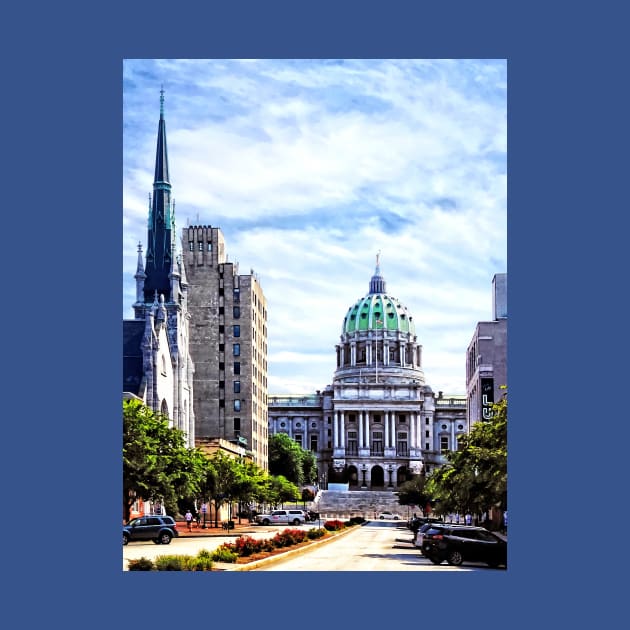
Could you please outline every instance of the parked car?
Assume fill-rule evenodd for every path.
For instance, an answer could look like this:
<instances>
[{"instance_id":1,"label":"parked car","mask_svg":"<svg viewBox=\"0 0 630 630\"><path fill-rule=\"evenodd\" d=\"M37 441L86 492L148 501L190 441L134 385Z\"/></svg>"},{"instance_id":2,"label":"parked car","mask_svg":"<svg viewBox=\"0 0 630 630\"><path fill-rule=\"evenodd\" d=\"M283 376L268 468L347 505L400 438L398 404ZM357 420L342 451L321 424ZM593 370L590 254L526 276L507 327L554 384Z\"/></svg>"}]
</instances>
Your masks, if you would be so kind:
<instances>
[{"instance_id":1,"label":"parked car","mask_svg":"<svg viewBox=\"0 0 630 630\"><path fill-rule=\"evenodd\" d=\"M450 527L460 527L455 524L447 524L435 519L427 520L420 525L417 532L416 531L414 542L415 546L421 550L422 545L422 541L425 533L431 528Z\"/></svg>"},{"instance_id":2,"label":"parked car","mask_svg":"<svg viewBox=\"0 0 630 630\"><path fill-rule=\"evenodd\" d=\"M394 520L399 520L400 518L398 514L395 514L389 511L384 511L379 514L378 518L381 520L387 519Z\"/></svg>"},{"instance_id":3,"label":"parked car","mask_svg":"<svg viewBox=\"0 0 630 630\"><path fill-rule=\"evenodd\" d=\"M151 540L156 544L170 544L172 538L180 536L175 521L171 516L159 515L149 515L131 519L123 528L123 545L127 545L129 541L140 540Z\"/></svg>"},{"instance_id":4,"label":"parked car","mask_svg":"<svg viewBox=\"0 0 630 630\"><path fill-rule=\"evenodd\" d=\"M493 568L502 565L507 567L507 542L500 537L482 527L461 526L449 524L433 526L423 533L422 554L435 564L440 564L445 560L451 565L457 566L466 561L484 562Z\"/></svg>"},{"instance_id":5,"label":"parked car","mask_svg":"<svg viewBox=\"0 0 630 630\"><path fill-rule=\"evenodd\" d=\"M307 521L307 515L303 510L287 509L281 509L277 510L274 510L267 514L256 514L255 521L260 524L267 525L274 523L298 525Z\"/></svg>"}]
</instances>

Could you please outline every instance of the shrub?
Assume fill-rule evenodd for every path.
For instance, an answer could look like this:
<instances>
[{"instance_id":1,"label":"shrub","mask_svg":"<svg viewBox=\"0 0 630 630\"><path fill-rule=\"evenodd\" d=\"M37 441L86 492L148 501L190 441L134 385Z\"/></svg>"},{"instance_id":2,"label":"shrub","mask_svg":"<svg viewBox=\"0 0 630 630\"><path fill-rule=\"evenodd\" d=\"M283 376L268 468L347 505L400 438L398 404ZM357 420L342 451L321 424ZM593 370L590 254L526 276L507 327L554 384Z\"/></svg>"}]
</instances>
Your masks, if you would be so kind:
<instances>
[{"instance_id":1,"label":"shrub","mask_svg":"<svg viewBox=\"0 0 630 630\"><path fill-rule=\"evenodd\" d=\"M329 531L337 531L342 529L345 528L345 523L340 520L329 520L324 522L324 528Z\"/></svg>"},{"instance_id":2,"label":"shrub","mask_svg":"<svg viewBox=\"0 0 630 630\"><path fill-rule=\"evenodd\" d=\"M154 563L149 559L144 557L140 557L142 558L128 560L128 571L151 571L155 569Z\"/></svg>"},{"instance_id":3,"label":"shrub","mask_svg":"<svg viewBox=\"0 0 630 630\"><path fill-rule=\"evenodd\" d=\"M250 536L241 536L234 542L234 551L240 556L247 557L262 550L262 545L260 541Z\"/></svg>"},{"instance_id":4,"label":"shrub","mask_svg":"<svg viewBox=\"0 0 630 630\"><path fill-rule=\"evenodd\" d=\"M306 534L304 530L292 529L287 528L276 534L273 539L276 547L286 547L294 545L304 541L306 538Z\"/></svg>"},{"instance_id":5,"label":"shrub","mask_svg":"<svg viewBox=\"0 0 630 630\"><path fill-rule=\"evenodd\" d=\"M231 549L231 545L228 543L217 547L212 553L212 560L216 562L235 563L237 559L238 555Z\"/></svg>"},{"instance_id":6,"label":"shrub","mask_svg":"<svg viewBox=\"0 0 630 630\"><path fill-rule=\"evenodd\" d=\"M179 555L167 555L156 557L155 562L156 570L161 571L183 571L186 564L186 560L187 556Z\"/></svg>"},{"instance_id":7,"label":"shrub","mask_svg":"<svg viewBox=\"0 0 630 630\"><path fill-rule=\"evenodd\" d=\"M361 524L365 522L365 519L361 516L354 516L349 519L348 524L351 525L356 525Z\"/></svg>"},{"instance_id":8,"label":"shrub","mask_svg":"<svg viewBox=\"0 0 630 630\"><path fill-rule=\"evenodd\" d=\"M311 528L311 529L307 531L306 535L310 540L314 540L322 537L326 534L326 530L323 528Z\"/></svg>"}]
</instances>

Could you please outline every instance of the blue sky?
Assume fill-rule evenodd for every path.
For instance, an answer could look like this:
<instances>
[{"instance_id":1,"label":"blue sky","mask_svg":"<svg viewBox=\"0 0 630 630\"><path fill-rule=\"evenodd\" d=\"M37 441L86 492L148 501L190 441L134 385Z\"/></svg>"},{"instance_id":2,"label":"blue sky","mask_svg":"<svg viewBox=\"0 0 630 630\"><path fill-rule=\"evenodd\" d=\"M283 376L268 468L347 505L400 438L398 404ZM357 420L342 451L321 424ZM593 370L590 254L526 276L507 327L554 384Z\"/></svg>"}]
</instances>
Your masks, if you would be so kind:
<instances>
[{"instance_id":1,"label":"blue sky","mask_svg":"<svg viewBox=\"0 0 630 630\"><path fill-rule=\"evenodd\" d=\"M343 319L350 305L367 293L378 250L388 293L406 304L415 320L426 382L437 392L465 394L465 354L477 322L492 319L492 275L507 271L507 66L505 60L124 60L123 71L123 318L132 318L138 241L146 249L148 197L152 190L161 85L165 91L165 112L170 172L178 235L187 224L203 223L223 229L229 261L239 262L240 274L255 270L268 302L268 394L311 393L331 383Z\"/></svg>"}]
</instances>

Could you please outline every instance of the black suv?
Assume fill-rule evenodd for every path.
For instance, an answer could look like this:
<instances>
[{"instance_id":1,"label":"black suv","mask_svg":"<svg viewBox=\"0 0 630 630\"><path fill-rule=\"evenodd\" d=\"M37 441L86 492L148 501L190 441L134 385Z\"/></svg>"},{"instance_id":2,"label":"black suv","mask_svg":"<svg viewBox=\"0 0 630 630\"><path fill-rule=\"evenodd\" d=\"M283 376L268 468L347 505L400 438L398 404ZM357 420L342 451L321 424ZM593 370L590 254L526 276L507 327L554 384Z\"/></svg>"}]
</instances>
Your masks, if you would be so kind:
<instances>
[{"instance_id":1,"label":"black suv","mask_svg":"<svg viewBox=\"0 0 630 630\"><path fill-rule=\"evenodd\" d=\"M123 545L125 545L131 540L151 540L157 544L169 544L172 538L179 536L176 526L175 520L169 516L155 515L148 515L129 520L128 524L123 526Z\"/></svg>"},{"instance_id":2,"label":"black suv","mask_svg":"<svg viewBox=\"0 0 630 630\"><path fill-rule=\"evenodd\" d=\"M507 544L505 540L482 527L441 524L428 529L422 536L422 554L435 564L440 564L445 560L451 565L459 565L464 561L483 562L492 567L503 565L507 567Z\"/></svg>"}]
</instances>

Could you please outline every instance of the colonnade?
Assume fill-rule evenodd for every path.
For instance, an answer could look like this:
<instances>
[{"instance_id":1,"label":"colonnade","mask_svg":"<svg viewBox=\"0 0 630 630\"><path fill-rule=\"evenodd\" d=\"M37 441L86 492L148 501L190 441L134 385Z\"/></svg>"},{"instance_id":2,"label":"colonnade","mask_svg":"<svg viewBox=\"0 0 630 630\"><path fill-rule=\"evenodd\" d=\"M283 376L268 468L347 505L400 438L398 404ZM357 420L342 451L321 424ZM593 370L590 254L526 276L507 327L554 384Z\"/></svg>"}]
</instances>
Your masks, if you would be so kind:
<instances>
[{"instance_id":1,"label":"colonnade","mask_svg":"<svg viewBox=\"0 0 630 630\"><path fill-rule=\"evenodd\" d=\"M351 410L358 418L356 422L358 430L358 449L371 448L371 432L375 427L374 416L378 415L382 418L383 438L383 448L396 448L396 431L404 428L408 435L408 443L410 448L418 448L421 444L421 418L419 412L405 410L404 415L409 419L406 423L396 422L396 415L402 413L386 410L358 410ZM348 423L346 419L347 410L335 410L333 418L333 448L346 448L346 436L348 427L353 427L355 423Z\"/></svg>"},{"instance_id":2,"label":"colonnade","mask_svg":"<svg viewBox=\"0 0 630 630\"><path fill-rule=\"evenodd\" d=\"M372 365L377 363L377 357L380 353L379 365L386 366L391 364L403 366L409 366L413 368L421 366L421 346L401 339L391 339L381 337L376 333L363 341L352 340L347 344L341 344L337 346L338 366L346 366L354 367L358 365ZM365 350L365 357L357 355L357 350ZM390 360L390 353L393 358Z\"/></svg>"}]
</instances>

